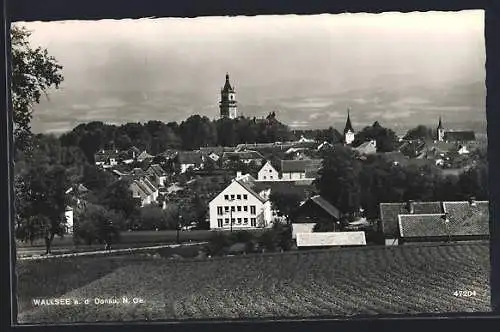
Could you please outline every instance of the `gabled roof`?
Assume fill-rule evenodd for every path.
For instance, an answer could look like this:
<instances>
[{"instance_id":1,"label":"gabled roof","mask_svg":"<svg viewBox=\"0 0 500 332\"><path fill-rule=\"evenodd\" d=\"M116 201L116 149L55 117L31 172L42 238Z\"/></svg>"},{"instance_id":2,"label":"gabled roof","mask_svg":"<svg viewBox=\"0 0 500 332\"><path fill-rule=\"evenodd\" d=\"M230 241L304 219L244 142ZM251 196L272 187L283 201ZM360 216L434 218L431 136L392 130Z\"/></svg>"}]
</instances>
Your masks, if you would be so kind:
<instances>
[{"instance_id":1,"label":"gabled roof","mask_svg":"<svg viewBox=\"0 0 500 332\"><path fill-rule=\"evenodd\" d=\"M327 212L332 216L338 219L340 218L340 211L334 206L326 200L321 196L320 195L316 195L316 196L310 198L310 200Z\"/></svg>"},{"instance_id":2,"label":"gabled roof","mask_svg":"<svg viewBox=\"0 0 500 332\"><path fill-rule=\"evenodd\" d=\"M444 136L444 140L447 141L474 141L475 139L475 135L474 131L445 131Z\"/></svg>"},{"instance_id":3,"label":"gabled roof","mask_svg":"<svg viewBox=\"0 0 500 332\"><path fill-rule=\"evenodd\" d=\"M249 182L238 180L233 181L237 183L244 188L251 194L261 201L263 203L267 202L267 199L265 199L257 193L254 189L254 185L255 185L253 181L247 181Z\"/></svg>"},{"instance_id":4,"label":"gabled roof","mask_svg":"<svg viewBox=\"0 0 500 332\"><path fill-rule=\"evenodd\" d=\"M151 175L157 176L159 177L164 176L166 175L166 171L159 165L157 164L153 164L149 166L146 172L147 173L148 173Z\"/></svg>"},{"instance_id":5,"label":"gabled roof","mask_svg":"<svg viewBox=\"0 0 500 332\"><path fill-rule=\"evenodd\" d=\"M129 149L129 151L134 153L138 155L139 154L141 153L141 150L135 146L131 146Z\"/></svg>"},{"instance_id":6,"label":"gabled roof","mask_svg":"<svg viewBox=\"0 0 500 332\"><path fill-rule=\"evenodd\" d=\"M134 168L129 174L134 177L145 177L147 175L145 171L143 169L139 168Z\"/></svg>"},{"instance_id":7,"label":"gabled roof","mask_svg":"<svg viewBox=\"0 0 500 332\"><path fill-rule=\"evenodd\" d=\"M398 227L398 215L403 214L409 214L409 205L406 201L402 203L380 203L380 221L381 219L383 233L387 235L396 236L399 234ZM441 202L413 202L413 214L436 214L443 213L442 205Z\"/></svg>"},{"instance_id":8,"label":"gabled roof","mask_svg":"<svg viewBox=\"0 0 500 332\"><path fill-rule=\"evenodd\" d=\"M375 153L376 151L376 145L371 141L366 141L368 142L363 142L362 144L358 146L353 148L355 150L361 153Z\"/></svg>"},{"instance_id":9,"label":"gabled roof","mask_svg":"<svg viewBox=\"0 0 500 332\"><path fill-rule=\"evenodd\" d=\"M191 164L195 165L199 165L202 164L202 154L198 152L194 151L182 151L178 153L178 160L180 164L191 165Z\"/></svg>"},{"instance_id":10,"label":"gabled roof","mask_svg":"<svg viewBox=\"0 0 500 332\"><path fill-rule=\"evenodd\" d=\"M265 162L259 170L259 172L265 167L269 164L269 166L271 166L274 170L278 172L278 171L274 166L272 162L268 160L268 161Z\"/></svg>"},{"instance_id":11,"label":"gabled roof","mask_svg":"<svg viewBox=\"0 0 500 332\"><path fill-rule=\"evenodd\" d=\"M252 150L243 150L245 151L231 152L224 152L223 157L224 159L231 158L238 158L242 160L251 160L264 159L264 157L259 152Z\"/></svg>"},{"instance_id":12,"label":"gabled roof","mask_svg":"<svg viewBox=\"0 0 500 332\"><path fill-rule=\"evenodd\" d=\"M146 152L148 151L143 151L137 158L138 160L142 160L151 158L155 157Z\"/></svg>"},{"instance_id":13,"label":"gabled roof","mask_svg":"<svg viewBox=\"0 0 500 332\"><path fill-rule=\"evenodd\" d=\"M320 169L322 165L322 159L309 159L305 160L281 160L281 172L284 173L301 172L305 172L309 171L312 172L316 171Z\"/></svg>"},{"instance_id":14,"label":"gabled roof","mask_svg":"<svg viewBox=\"0 0 500 332\"><path fill-rule=\"evenodd\" d=\"M411 238L420 237L470 236L485 236L489 235L489 221L488 202L478 202L476 206L472 206L469 202L443 202L445 208L446 214L411 215L399 215L399 225L401 237Z\"/></svg>"}]
</instances>

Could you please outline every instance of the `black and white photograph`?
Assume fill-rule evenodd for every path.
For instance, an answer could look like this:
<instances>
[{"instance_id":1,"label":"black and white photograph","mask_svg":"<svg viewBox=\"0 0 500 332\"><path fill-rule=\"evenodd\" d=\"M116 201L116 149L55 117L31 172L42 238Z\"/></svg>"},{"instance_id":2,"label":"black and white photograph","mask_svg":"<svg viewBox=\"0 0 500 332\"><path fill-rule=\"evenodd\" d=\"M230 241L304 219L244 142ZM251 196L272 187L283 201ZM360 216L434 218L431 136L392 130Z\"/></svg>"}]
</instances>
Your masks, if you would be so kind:
<instances>
[{"instance_id":1,"label":"black and white photograph","mask_svg":"<svg viewBox=\"0 0 500 332\"><path fill-rule=\"evenodd\" d=\"M344 318L490 312L490 211L487 152L485 14L483 10L449 11L237 16L12 22L11 27L11 84L15 162L12 231L15 242L17 324L237 320L285 320L321 317Z\"/></svg>"}]
</instances>

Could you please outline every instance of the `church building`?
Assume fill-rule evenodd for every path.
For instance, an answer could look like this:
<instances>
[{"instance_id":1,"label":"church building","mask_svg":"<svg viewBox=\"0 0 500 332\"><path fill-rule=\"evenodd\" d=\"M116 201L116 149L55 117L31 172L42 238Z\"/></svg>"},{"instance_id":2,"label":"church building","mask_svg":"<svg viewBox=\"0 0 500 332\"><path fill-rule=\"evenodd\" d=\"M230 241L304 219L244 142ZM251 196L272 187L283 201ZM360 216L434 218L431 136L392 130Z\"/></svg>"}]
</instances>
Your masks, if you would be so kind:
<instances>
[{"instance_id":1,"label":"church building","mask_svg":"<svg viewBox=\"0 0 500 332\"><path fill-rule=\"evenodd\" d=\"M226 79L224 87L221 90L221 99L219 103L220 113L220 118L227 118L234 119L238 117L237 110L237 102L235 96L235 91L234 86L231 86L229 79L229 74L226 74Z\"/></svg>"},{"instance_id":2,"label":"church building","mask_svg":"<svg viewBox=\"0 0 500 332\"><path fill-rule=\"evenodd\" d=\"M442 142L462 143L466 143L475 141L475 135L474 131L454 130L445 130L442 124L442 120L440 116L437 131L437 141Z\"/></svg>"},{"instance_id":3,"label":"church building","mask_svg":"<svg viewBox=\"0 0 500 332\"><path fill-rule=\"evenodd\" d=\"M348 108L348 114L346 124L344 130L344 140L345 144L350 144L354 141L355 137L355 133L351 123L350 116L350 111Z\"/></svg>"}]
</instances>

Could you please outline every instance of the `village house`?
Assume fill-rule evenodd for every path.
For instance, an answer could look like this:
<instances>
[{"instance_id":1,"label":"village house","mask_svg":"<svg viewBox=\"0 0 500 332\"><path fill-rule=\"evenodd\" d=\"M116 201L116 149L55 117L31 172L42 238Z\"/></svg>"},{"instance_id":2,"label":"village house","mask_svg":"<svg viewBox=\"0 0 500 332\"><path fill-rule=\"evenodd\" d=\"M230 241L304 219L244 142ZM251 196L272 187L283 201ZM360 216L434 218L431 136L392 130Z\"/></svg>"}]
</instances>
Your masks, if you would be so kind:
<instances>
[{"instance_id":1,"label":"village house","mask_svg":"<svg viewBox=\"0 0 500 332\"><path fill-rule=\"evenodd\" d=\"M255 182L250 175L239 175L221 192L209 202L209 215L210 229L216 230L251 229L272 227L272 218L271 203L268 196L270 192L266 191L260 193L256 192L253 187Z\"/></svg>"},{"instance_id":2,"label":"village house","mask_svg":"<svg viewBox=\"0 0 500 332\"><path fill-rule=\"evenodd\" d=\"M167 173L160 165L156 164L152 164L147 168L145 172L157 187L164 187L167 179Z\"/></svg>"},{"instance_id":3,"label":"village house","mask_svg":"<svg viewBox=\"0 0 500 332\"><path fill-rule=\"evenodd\" d=\"M340 221L341 215L340 211L334 206L322 197L319 195L311 197L303 202L301 204L293 214L292 219L292 238L295 239L298 233L312 233L315 226L319 223L331 223L335 231L340 231L341 229Z\"/></svg>"},{"instance_id":4,"label":"village house","mask_svg":"<svg viewBox=\"0 0 500 332\"><path fill-rule=\"evenodd\" d=\"M137 157L137 161L139 162L143 162L148 160L152 160L154 157L146 151L142 151Z\"/></svg>"},{"instance_id":5,"label":"village house","mask_svg":"<svg viewBox=\"0 0 500 332\"><path fill-rule=\"evenodd\" d=\"M188 169L197 170L202 169L204 165L203 161L203 157L201 153L196 151L180 151L177 155L176 160L177 158L176 162L180 169L180 173L185 173Z\"/></svg>"},{"instance_id":6,"label":"village house","mask_svg":"<svg viewBox=\"0 0 500 332\"><path fill-rule=\"evenodd\" d=\"M87 196L91 191L82 184L76 184L67 189L65 192L68 198L69 204L66 206L64 215L66 219L66 228L65 233L72 234L74 230L74 210L80 208L85 208Z\"/></svg>"},{"instance_id":7,"label":"village house","mask_svg":"<svg viewBox=\"0 0 500 332\"><path fill-rule=\"evenodd\" d=\"M488 201L476 201L472 199L468 201L451 202L449 201L441 202L418 202L396 203L380 203L380 212L382 231L386 240L386 245L394 245L412 242L453 241L483 239L489 238L489 205Z\"/></svg>"},{"instance_id":8,"label":"village house","mask_svg":"<svg viewBox=\"0 0 500 332\"><path fill-rule=\"evenodd\" d=\"M140 202L140 206L143 207L152 203L156 202L158 197L159 191L157 187L146 177L141 177L131 181L129 188L132 192L132 196Z\"/></svg>"},{"instance_id":9,"label":"village house","mask_svg":"<svg viewBox=\"0 0 500 332\"><path fill-rule=\"evenodd\" d=\"M270 161L267 161L261 169L259 170L257 178L258 181L276 181L280 180L280 174L272 164Z\"/></svg>"},{"instance_id":10,"label":"village house","mask_svg":"<svg viewBox=\"0 0 500 332\"><path fill-rule=\"evenodd\" d=\"M366 142L365 142L358 146L353 148L353 149L361 155L365 155L374 154L377 152L376 141L377 140L371 140Z\"/></svg>"},{"instance_id":11,"label":"village house","mask_svg":"<svg viewBox=\"0 0 500 332\"><path fill-rule=\"evenodd\" d=\"M118 164L119 155L119 151L117 150L107 150L101 149L95 154L94 155L94 161L96 166L101 166L105 168L107 168L115 166Z\"/></svg>"},{"instance_id":12,"label":"village house","mask_svg":"<svg viewBox=\"0 0 500 332\"><path fill-rule=\"evenodd\" d=\"M321 159L307 159L303 160L281 160L281 179L287 181L291 181L308 179L312 179L316 178L318 172L321 167L322 161Z\"/></svg>"},{"instance_id":13,"label":"village house","mask_svg":"<svg viewBox=\"0 0 500 332\"><path fill-rule=\"evenodd\" d=\"M259 166L262 165L263 160L265 159L263 155L256 151L252 150L242 150L244 151L224 152L222 159L223 164L225 164L231 161L240 161L246 164L254 163Z\"/></svg>"}]
</instances>

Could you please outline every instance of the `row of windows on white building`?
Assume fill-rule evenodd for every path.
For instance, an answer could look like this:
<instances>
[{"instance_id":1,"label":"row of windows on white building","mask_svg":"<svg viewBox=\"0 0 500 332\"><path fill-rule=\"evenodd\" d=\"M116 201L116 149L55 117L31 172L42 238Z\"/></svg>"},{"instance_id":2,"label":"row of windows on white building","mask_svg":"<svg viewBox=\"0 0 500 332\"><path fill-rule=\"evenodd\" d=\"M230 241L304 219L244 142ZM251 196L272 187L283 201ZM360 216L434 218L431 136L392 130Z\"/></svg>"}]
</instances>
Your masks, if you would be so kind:
<instances>
[{"instance_id":1,"label":"row of windows on white building","mask_svg":"<svg viewBox=\"0 0 500 332\"><path fill-rule=\"evenodd\" d=\"M250 226L255 227L257 226L257 223L256 218L250 218L244 217L246 218L219 218L217 219L218 227L221 228L225 225L229 225L230 220L231 224L244 225L248 225L249 219L250 221Z\"/></svg>"}]
</instances>

